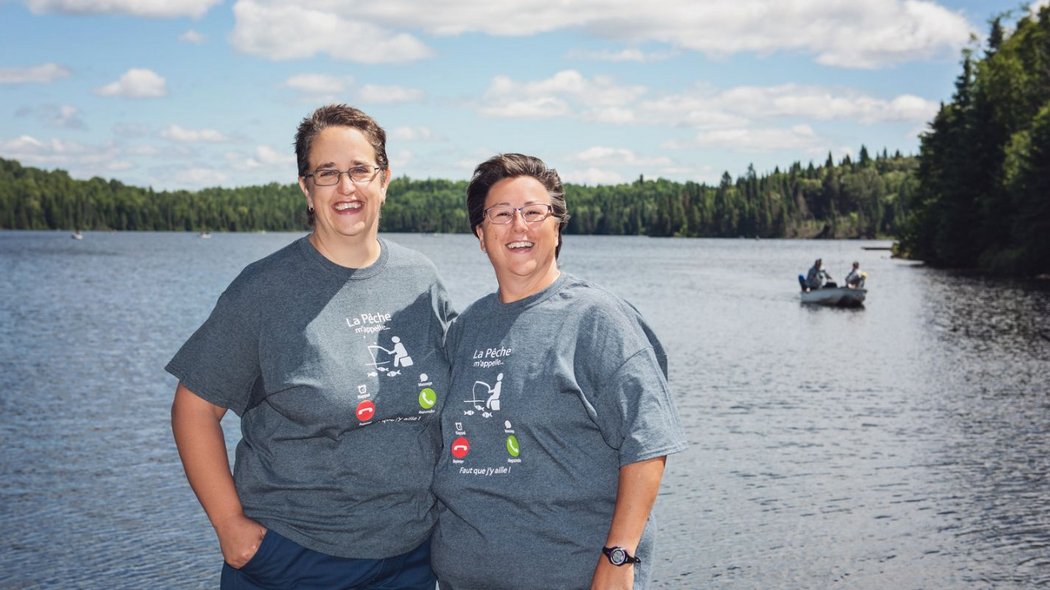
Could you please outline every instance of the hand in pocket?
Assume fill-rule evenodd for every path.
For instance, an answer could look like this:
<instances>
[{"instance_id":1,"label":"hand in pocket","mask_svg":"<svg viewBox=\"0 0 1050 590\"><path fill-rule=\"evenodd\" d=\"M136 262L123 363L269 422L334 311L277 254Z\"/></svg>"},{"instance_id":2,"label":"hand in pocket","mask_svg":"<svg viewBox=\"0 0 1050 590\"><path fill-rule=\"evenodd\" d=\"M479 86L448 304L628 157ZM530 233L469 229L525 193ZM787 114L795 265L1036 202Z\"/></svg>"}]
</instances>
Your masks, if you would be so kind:
<instances>
[{"instance_id":1,"label":"hand in pocket","mask_svg":"<svg viewBox=\"0 0 1050 590\"><path fill-rule=\"evenodd\" d=\"M225 562L235 569L241 569L257 552L268 529L243 515L217 528L217 534L219 538L220 546Z\"/></svg>"}]
</instances>

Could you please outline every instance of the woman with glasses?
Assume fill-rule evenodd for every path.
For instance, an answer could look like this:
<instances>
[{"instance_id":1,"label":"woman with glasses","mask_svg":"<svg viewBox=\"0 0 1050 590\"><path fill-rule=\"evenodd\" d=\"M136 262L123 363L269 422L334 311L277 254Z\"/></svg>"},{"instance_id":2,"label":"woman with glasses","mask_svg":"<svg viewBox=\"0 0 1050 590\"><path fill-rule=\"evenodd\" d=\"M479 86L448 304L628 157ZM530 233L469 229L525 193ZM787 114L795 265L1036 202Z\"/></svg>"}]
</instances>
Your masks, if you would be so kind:
<instances>
[{"instance_id":1,"label":"woman with glasses","mask_svg":"<svg viewBox=\"0 0 1050 590\"><path fill-rule=\"evenodd\" d=\"M477 166L468 188L467 205L471 225L495 272L499 290L475 302L453 323L446 346L453 365L450 395L440 416L445 447L435 473L434 489L443 506L432 542L432 559L442 590L488 590L538 588L645 588L651 571L655 530L651 515L667 456L687 446L666 380L666 357L658 340L634 307L604 289L560 271L557 261L568 213L559 174L535 157L503 153Z\"/></svg>"},{"instance_id":2,"label":"woman with glasses","mask_svg":"<svg viewBox=\"0 0 1050 590\"><path fill-rule=\"evenodd\" d=\"M189 339L166 367L179 381L172 409L172 428L187 476L216 533L225 563L221 577L222 588L367 588L433 590L436 581L429 563L429 539L437 514L429 483L441 443L437 414L447 389L448 364L441 347L453 311L433 265L421 255L378 237L380 211L391 179L383 129L367 114L342 104L320 108L300 123L295 140L300 186L305 197L311 233L244 269L219 299L209 318ZM232 476L220 421L229 409L240 417L241 435Z\"/></svg>"}]
</instances>

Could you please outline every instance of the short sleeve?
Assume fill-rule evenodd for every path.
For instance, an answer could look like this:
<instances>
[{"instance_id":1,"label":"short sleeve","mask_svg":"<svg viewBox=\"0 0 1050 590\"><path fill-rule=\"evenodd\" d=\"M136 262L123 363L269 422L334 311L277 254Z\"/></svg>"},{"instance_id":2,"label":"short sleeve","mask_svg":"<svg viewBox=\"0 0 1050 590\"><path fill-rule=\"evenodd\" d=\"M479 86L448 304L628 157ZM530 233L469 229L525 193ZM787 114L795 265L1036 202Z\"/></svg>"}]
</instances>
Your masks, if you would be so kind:
<instances>
[{"instance_id":1,"label":"short sleeve","mask_svg":"<svg viewBox=\"0 0 1050 590\"><path fill-rule=\"evenodd\" d=\"M581 312L575 361L578 371L582 369L581 385L584 395L593 408L593 418L606 444L618 451L620 466L682 451L687 446L684 434L668 382L667 358L663 346L644 318L629 302L602 290L590 290L591 299Z\"/></svg>"},{"instance_id":2,"label":"short sleeve","mask_svg":"<svg viewBox=\"0 0 1050 590\"><path fill-rule=\"evenodd\" d=\"M687 447L684 434L665 374L655 350L651 348L645 348L632 355L612 374L604 381L596 398L596 420L606 442L619 451L620 466L682 451Z\"/></svg>"},{"instance_id":3,"label":"short sleeve","mask_svg":"<svg viewBox=\"0 0 1050 590\"><path fill-rule=\"evenodd\" d=\"M228 408L240 416L248 407L253 387L261 374L259 359L259 334L257 312L253 312L236 280L222 295L207 320L186 342L167 365L166 370L179 379L183 385L202 398L216 405Z\"/></svg>"}]
</instances>

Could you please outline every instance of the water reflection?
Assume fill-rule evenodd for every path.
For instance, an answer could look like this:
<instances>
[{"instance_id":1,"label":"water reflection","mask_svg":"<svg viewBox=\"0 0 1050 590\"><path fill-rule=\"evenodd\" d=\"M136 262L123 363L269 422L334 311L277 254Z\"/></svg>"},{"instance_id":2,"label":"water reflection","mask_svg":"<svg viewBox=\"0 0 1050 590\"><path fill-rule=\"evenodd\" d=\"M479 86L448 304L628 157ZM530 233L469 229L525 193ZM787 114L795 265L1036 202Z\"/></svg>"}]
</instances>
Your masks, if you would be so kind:
<instances>
[{"instance_id":1,"label":"water reflection","mask_svg":"<svg viewBox=\"0 0 1050 590\"><path fill-rule=\"evenodd\" d=\"M947 394L938 398L940 412L946 419L935 472L945 477L945 485L955 492L945 498L945 529L958 538L976 567L966 581L997 586L1029 587L1050 585L1050 523L1045 500L1050 489L1048 454L1032 452L1045 445L1050 406L1046 381L1050 344L1046 337L1049 319L1046 284L1035 282L1003 281L933 272L926 288L930 294L923 312L932 345L947 352L931 369L931 378L941 382Z\"/></svg>"}]
</instances>

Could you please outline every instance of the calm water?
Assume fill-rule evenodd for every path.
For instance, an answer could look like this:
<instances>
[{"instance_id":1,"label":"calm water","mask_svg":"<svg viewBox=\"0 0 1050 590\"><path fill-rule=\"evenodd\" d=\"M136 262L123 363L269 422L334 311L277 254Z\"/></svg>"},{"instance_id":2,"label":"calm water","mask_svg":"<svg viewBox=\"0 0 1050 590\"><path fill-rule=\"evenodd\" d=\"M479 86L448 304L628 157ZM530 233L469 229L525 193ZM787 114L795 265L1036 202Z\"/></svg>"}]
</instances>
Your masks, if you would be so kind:
<instances>
[{"instance_id":1,"label":"calm water","mask_svg":"<svg viewBox=\"0 0 1050 590\"><path fill-rule=\"evenodd\" d=\"M662 524L655 588L1050 588L1050 290L1043 284L992 281L926 269L862 247L886 243L568 237L562 253L562 268L606 285L635 303L655 326L670 354L672 382L692 447L671 459L656 513ZM89 233L76 242L65 233L0 232L0 588L214 588L221 559L213 534L182 473L169 430L169 406L175 383L162 366L205 317L221 291L243 266L297 238L292 234L216 235L207 241L190 234ZM470 236L392 235L390 239L430 254L442 272L458 308L495 286L489 265ZM855 258L870 275L868 305L858 310L811 308L798 303L795 278L818 256L839 281ZM231 449L237 434L237 422L226 420Z\"/></svg>"}]
</instances>

